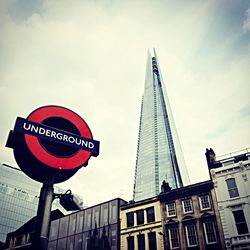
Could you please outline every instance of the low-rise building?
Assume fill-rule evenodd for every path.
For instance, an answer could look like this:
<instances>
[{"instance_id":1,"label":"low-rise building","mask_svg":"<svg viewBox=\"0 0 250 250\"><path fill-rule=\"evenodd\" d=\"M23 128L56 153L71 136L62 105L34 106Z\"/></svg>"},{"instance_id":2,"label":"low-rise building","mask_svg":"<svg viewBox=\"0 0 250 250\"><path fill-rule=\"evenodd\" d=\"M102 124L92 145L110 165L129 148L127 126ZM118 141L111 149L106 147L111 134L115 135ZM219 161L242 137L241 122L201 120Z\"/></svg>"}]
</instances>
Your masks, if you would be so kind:
<instances>
[{"instance_id":1,"label":"low-rise building","mask_svg":"<svg viewBox=\"0 0 250 250\"><path fill-rule=\"evenodd\" d=\"M162 238L163 233L162 220L161 212L160 203L157 197L155 197L135 202L132 201L120 207L121 229L120 233L121 241L121 250L141 250L145 249L154 250L159 249L159 250L164 248L163 237Z\"/></svg>"},{"instance_id":2,"label":"low-rise building","mask_svg":"<svg viewBox=\"0 0 250 250\"><path fill-rule=\"evenodd\" d=\"M211 149L207 149L206 154L209 169L212 180L213 181L217 198L218 206L222 222L227 249L250 249L250 172L250 149L248 149L232 153L222 156L216 158L214 151Z\"/></svg>"},{"instance_id":3,"label":"low-rise building","mask_svg":"<svg viewBox=\"0 0 250 250\"><path fill-rule=\"evenodd\" d=\"M116 250L120 249L120 206L127 202L119 198L114 199L64 216L60 213L52 211L48 246L48 250L91 250ZM23 225L14 232L8 234L5 249L25 249L29 250L34 248L31 243L34 232L34 227L35 217Z\"/></svg>"},{"instance_id":4,"label":"low-rise building","mask_svg":"<svg viewBox=\"0 0 250 250\"><path fill-rule=\"evenodd\" d=\"M164 249L219 249L225 249L222 227L221 223L212 181L203 182L171 190L167 183L162 184L162 193L158 196L161 204L162 216L164 227L163 235L165 244Z\"/></svg>"}]
</instances>

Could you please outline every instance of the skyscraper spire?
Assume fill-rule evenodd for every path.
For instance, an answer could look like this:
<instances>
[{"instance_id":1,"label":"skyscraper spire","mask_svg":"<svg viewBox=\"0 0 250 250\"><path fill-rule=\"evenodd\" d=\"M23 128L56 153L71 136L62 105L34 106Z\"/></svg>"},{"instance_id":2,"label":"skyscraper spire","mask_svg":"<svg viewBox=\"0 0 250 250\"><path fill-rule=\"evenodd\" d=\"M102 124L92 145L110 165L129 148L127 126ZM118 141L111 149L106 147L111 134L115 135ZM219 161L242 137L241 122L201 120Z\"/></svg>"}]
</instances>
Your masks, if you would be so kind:
<instances>
[{"instance_id":1,"label":"skyscraper spire","mask_svg":"<svg viewBox=\"0 0 250 250\"><path fill-rule=\"evenodd\" d=\"M134 200L139 200L155 196L160 193L160 187L163 180L169 183L170 187L177 188L189 183L189 179L181 149L170 106L169 104L157 59L155 50L154 48L152 57L149 51L148 54L144 92L142 100L137 154L133 196Z\"/></svg>"}]
</instances>

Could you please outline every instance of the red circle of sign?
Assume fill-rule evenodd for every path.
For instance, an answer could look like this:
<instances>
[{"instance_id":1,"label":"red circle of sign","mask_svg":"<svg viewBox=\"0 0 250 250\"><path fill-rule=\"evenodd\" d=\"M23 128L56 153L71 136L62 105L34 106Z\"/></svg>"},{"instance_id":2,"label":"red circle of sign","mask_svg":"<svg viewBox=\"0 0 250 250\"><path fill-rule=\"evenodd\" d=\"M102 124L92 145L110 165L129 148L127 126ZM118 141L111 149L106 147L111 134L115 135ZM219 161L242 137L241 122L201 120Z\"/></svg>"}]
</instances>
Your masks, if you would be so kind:
<instances>
[{"instance_id":1,"label":"red circle of sign","mask_svg":"<svg viewBox=\"0 0 250 250\"><path fill-rule=\"evenodd\" d=\"M92 153L84 150L79 150L74 156L62 158L63 157L57 157L47 152L41 145L37 137L32 135L25 134L25 140L28 147L34 156L43 163L48 166L54 168L66 170L77 168L83 165L87 162ZM82 137L88 138L89 139L93 139L92 134L88 126L84 120L78 115L74 112L66 108L58 106L46 106L39 108L32 112L27 118L29 120L38 123L42 123L46 119L52 117L60 117L66 119L75 125L78 129Z\"/></svg>"}]
</instances>

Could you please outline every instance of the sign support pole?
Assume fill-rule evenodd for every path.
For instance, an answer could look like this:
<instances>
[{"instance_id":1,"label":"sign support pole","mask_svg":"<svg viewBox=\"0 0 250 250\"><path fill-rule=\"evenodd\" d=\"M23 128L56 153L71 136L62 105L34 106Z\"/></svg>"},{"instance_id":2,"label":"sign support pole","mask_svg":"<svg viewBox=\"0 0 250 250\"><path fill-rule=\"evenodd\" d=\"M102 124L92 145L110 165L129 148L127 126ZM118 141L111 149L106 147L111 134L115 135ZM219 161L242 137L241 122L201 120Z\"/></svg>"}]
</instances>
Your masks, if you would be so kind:
<instances>
[{"instance_id":1,"label":"sign support pole","mask_svg":"<svg viewBox=\"0 0 250 250\"><path fill-rule=\"evenodd\" d=\"M45 183L44 182L41 188L38 207L36 219L34 237L32 243L32 244L36 250L47 250L48 246L50 222L51 209L53 200L53 190L54 192L53 183L53 178Z\"/></svg>"}]
</instances>

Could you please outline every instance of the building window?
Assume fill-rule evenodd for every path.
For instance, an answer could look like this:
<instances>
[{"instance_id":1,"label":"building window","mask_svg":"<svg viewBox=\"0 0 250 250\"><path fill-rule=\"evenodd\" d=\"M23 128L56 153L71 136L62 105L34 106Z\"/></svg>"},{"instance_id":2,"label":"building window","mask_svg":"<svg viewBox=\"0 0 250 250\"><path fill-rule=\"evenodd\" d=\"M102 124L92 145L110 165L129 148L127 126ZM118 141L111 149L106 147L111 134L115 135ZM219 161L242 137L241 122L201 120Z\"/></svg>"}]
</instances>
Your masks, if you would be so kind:
<instances>
[{"instance_id":1,"label":"building window","mask_svg":"<svg viewBox=\"0 0 250 250\"><path fill-rule=\"evenodd\" d=\"M131 227L134 226L134 214L135 213L131 212L126 214L127 218L127 227Z\"/></svg>"},{"instance_id":2,"label":"building window","mask_svg":"<svg viewBox=\"0 0 250 250\"><path fill-rule=\"evenodd\" d=\"M75 214L77 215L76 222L76 233L79 233L83 231L83 223L84 215L84 211L82 211Z\"/></svg>"},{"instance_id":3,"label":"building window","mask_svg":"<svg viewBox=\"0 0 250 250\"><path fill-rule=\"evenodd\" d=\"M71 215L70 214L69 223L68 235L72 235L75 234L76 224L76 213L75 213Z\"/></svg>"},{"instance_id":4,"label":"building window","mask_svg":"<svg viewBox=\"0 0 250 250\"><path fill-rule=\"evenodd\" d=\"M150 207L146 209L147 217L147 221L148 223L156 221L155 220L155 218L154 207Z\"/></svg>"},{"instance_id":5,"label":"building window","mask_svg":"<svg viewBox=\"0 0 250 250\"><path fill-rule=\"evenodd\" d=\"M66 249L69 250L74 250L74 235L67 238L67 245Z\"/></svg>"},{"instance_id":6,"label":"building window","mask_svg":"<svg viewBox=\"0 0 250 250\"><path fill-rule=\"evenodd\" d=\"M67 236L68 232L68 228L69 216L64 216L66 217L62 217L60 220L59 225L59 233L58 238L62 238L66 236Z\"/></svg>"},{"instance_id":7,"label":"building window","mask_svg":"<svg viewBox=\"0 0 250 250\"><path fill-rule=\"evenodd\" d=\"M66 246L67 238L61 238L63 239L59 239L57 242L57 249L64 250L66 250Z\"/></svg>"},{"instance_id":8,"label":"building window","mask_svg":"<svg viewBox=\"0 0 250 250\"><path fill-rule=\"evenodd\" d=\"M193 211L192 204L192 200L190 199L186 199L188 200L184 200L182 201L183 209L184 213L188 213Z\"/></svg>"},{"instance_id":9,"label":"building window","mask_svg":"<svg viewBox=\"0 0 250 250\"><path fill-rule=\"evenodd\" d=\"M206 243L209 244L215 243L217 242L216 238L216 234L215 229L214 222L210 221L206 222L204 222L203 225L204 230L205 234Z\"/></svg>"},{"instance_id":10,"label":"building window","mask_svg":"<svg viewBox=\"0 0 250 250\"><path fill-rule=\"evenodd\" d=\"M137 225L141 225L144 224L144 210L138 210L137 212L136 210L137 221Z\"/></svg>"},{"instance_id":11,"label":"building window","mask_svg":"<svg viewBox=\"0 0 250 250\"><path fill-rule=\"evenodd\" d=\"M148 233L149 250L157 250L156 237L156 233L154 232L150 232L152 233Z\"/></svg>"},{"instance_id":12,"label":"building window","mask_svg":"<svg viewBox=\"0 0 250 250\"><path fill-rule=\"evenodd\" d=\"M86 214L86 218L87 217L85 221L85 225L84 230L87 230L85 229L90 230L91 228L91 218L92 218L91 214L92 210L90 209L89 208Z\"/></svg>"},{"instance_id":13,"label":"building window","mask_svg":"<svg viewBox=\"0 0 250 250\"><path fill-rule=\"evenodd\" d=\"M166 205L167 212L167 216L170 217L176 216L176 209L175 202L171 203Z\"/></svg>"},{"instance_id":14,"label":"building window","mask_svg":"<svg viewBox=\"0 0 250 250\"><path fill-rule=\"evenodd\" d=\"M74 238L74 249L82 249L83 246L83 250L85 250L85 247L83 243L83 240L86 234L88 234L88 232L84 233L76 234Z\"/></svg>"},{"instance_id":15,"label":"building window","mask_svg":"<svg viewBox=\"0 0 250 250\"><path fill-rule=\"evenodd\" d=\"M199 198L201 210L210 209L211 207L210 199L209 195L202 195L204 196L200 196Z\"/></svg>"},{"instance_id":16,"label":"building window","mask_svg":"<svg viewBox=\"0 0 250 250\"><path fill-rule=\"evenodd\" d=\"M226 180L227 185L230 198L238 197L239 196L238 189L236 185L236 182L234 178L231 178Z\"/></svg>"},{"instance_id":17,"label":"building window","mask_svg":"<svg viewBox=\"0 0 250 250\"><path fill-rule=\"evenodd\" d=\"M101 214L100 223L100 227L101 227L105 226L109 224L109 207L107 203L106 203L102 205L101 206Z\"/></svg>"},{"instance_id":18,"label":"building window","mask_svg":"<svg viewBox=\"0 0 250 250\"><path fill-rule=\"evenodd\" d=\"M244 234L249 233L247 224L245 218L245 216L243 210L239 210L237 211L233 211L234 219L235 219L235 223L237 228L238 234Z\"/></svg>"},{"instance_id":19,"label":"building window","mask_svg":"<svg viewBox=\"0 0 250 250\"><path fill-rule=\"evenodd\" d=\"M93 226L97 227L100 227L100 206L96 206L98 207L94 207L92 211L92 228Z\"/></svg>"},{"instance_id":20,"label":"building window","mask_svg":"<svg viewBox=\"0 0 250 250\"><path fill-rule=\"evenodd\" d=\"M180 248L178 247L180 247L179 242L179 240L178 227L173 227L168 229L169 237L170 249Z\"/></svg>"},{"instance_id":21,"label":"building window","mask_svg":"<svg viewBox=\"0 0 250 250\"><path fill-rule=\"evenodd\" d=\"M141 234L137 236L138 244L138 250L145 250L145 235L143 234Z\"/></svg>"},{"instance_id":22,"label":"building window","mask_svg":"<svg viewBox=\"0 0 250 250\"><path fill-rule=\"evenodd\" d=\"M52 221L51 222L50 230L49 239L50 241L55 240L58 238L59 221L59 220L60 219Z\"/></svg>"},{"instance_id":23,"label":"building window","mask_svg":"<svg viewBox=\"0 0 250 250\"><path fill-rule=\"evenodd\" d=\"M127 249L130 250L134 250L134 236L131 236L127 237Z\"/></svg>"},{"instance_id":24,"label":"building window","mask_svg":"<svg viewBox=\"0 0 250 250\"><path fill-rule=\"evenodd\" d=\"M118 238L118 231L117 231L118 229L116 224L112 224L114 225L111 225L111 229L109 226L110 230L109 228L109 236L111 247L111 249L116 249Z\"/></svg>"},{"instance_id":25,"label":"building window","mask_svg":"<svg viewBox=\"0 0 250 250\"><path fill-rule=\"evenodd\" d=\"M109 219L110 219L110 223L115 223L117 222L118 214L118 207L117 200L113 201L110 203L110 212L109 210L110 214Z\"/></svg>"},{"instance_id":26,"label":"building window","mask_svg":"<svg viewBox=\"0 0 250 250\"><path fill-rule=\"evenodd\" d=\"M188 247L196 246L198 245L197 238L196 229L194 224L190 224L185 226L185 230L186 234L187 242Z\"/></svg>"}]
</instances>

